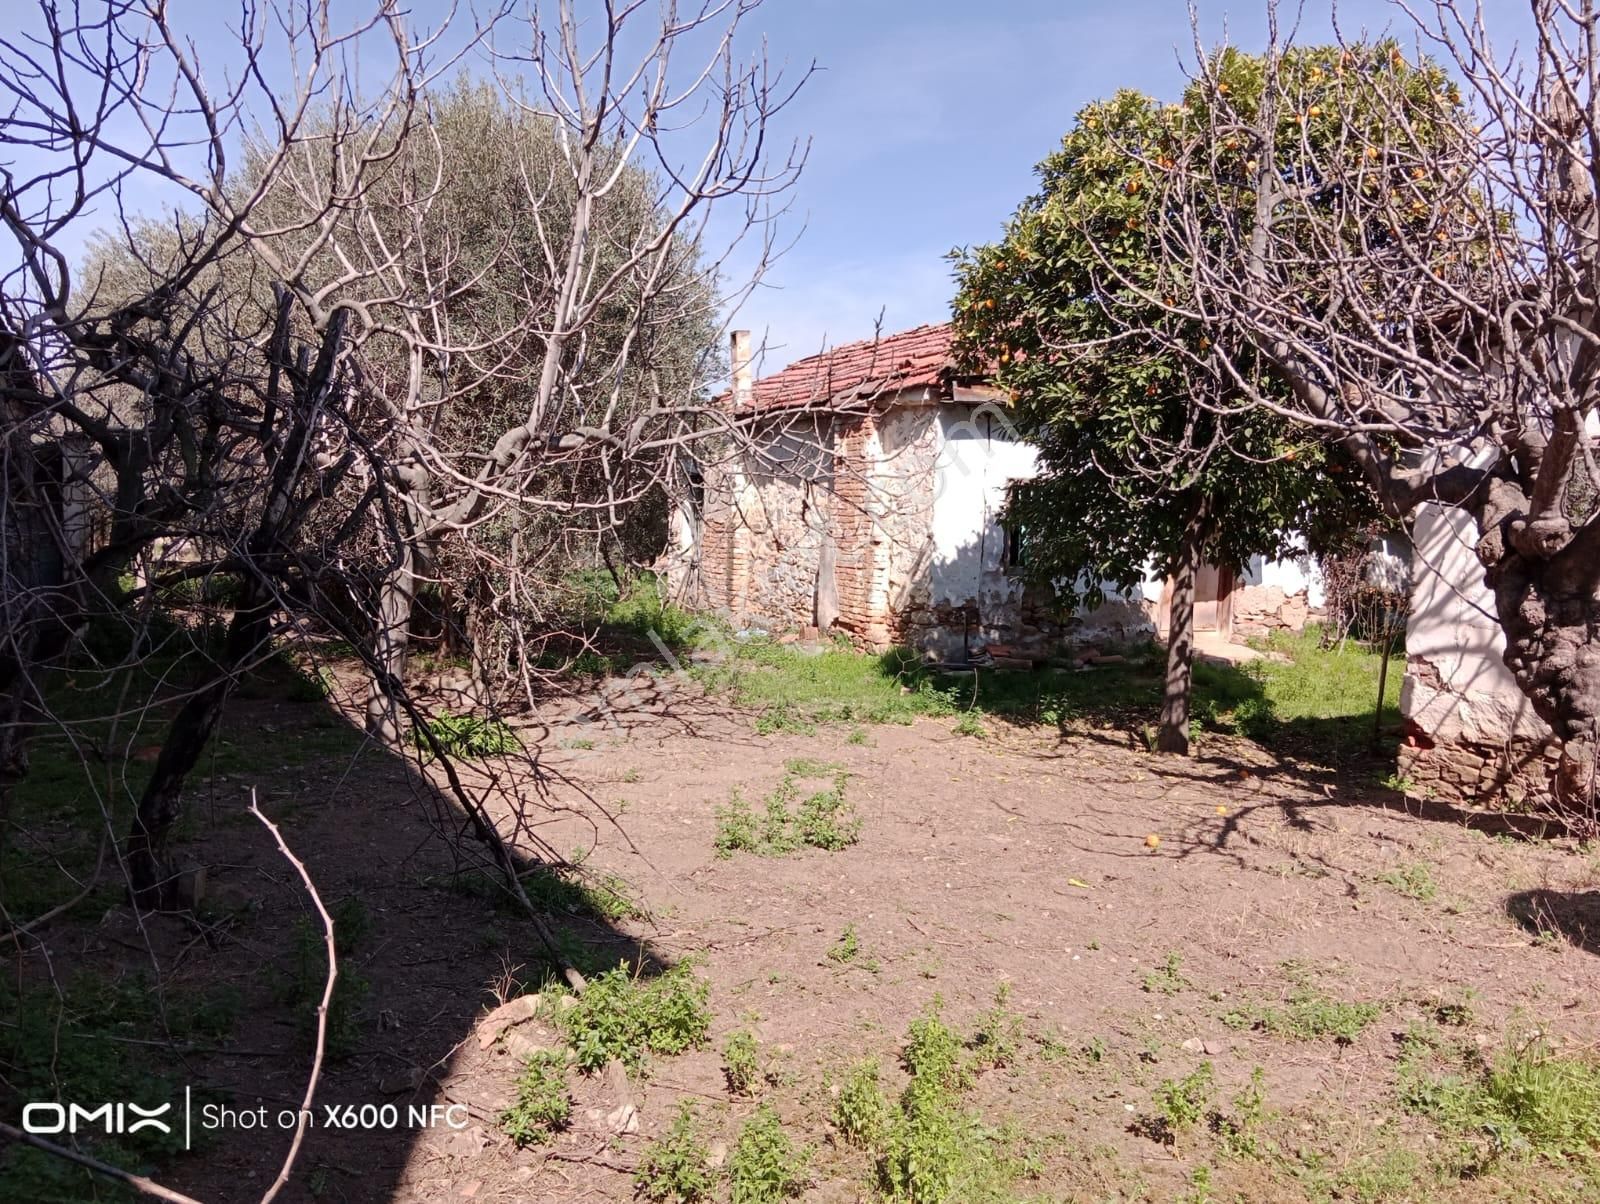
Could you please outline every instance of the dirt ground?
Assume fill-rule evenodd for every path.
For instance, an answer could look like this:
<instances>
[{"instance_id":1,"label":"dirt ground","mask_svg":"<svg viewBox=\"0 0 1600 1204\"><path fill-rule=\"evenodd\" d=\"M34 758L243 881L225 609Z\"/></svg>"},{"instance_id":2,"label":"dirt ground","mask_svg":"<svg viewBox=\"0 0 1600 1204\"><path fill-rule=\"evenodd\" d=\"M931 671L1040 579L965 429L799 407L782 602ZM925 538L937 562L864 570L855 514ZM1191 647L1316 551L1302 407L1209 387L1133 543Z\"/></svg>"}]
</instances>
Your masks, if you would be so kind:
<instances>
[{"instance_id":1,"label":"dirt ground","mask_svg":"<svg viewBox=\"0 0 1600 1204\"><path fill-rule=\"evenodd\" d=\"M832 1132L832 1091L849 1064L875 1053L891 1068L909 1022L934 1004L964 1033L1006 983L1025 1032L1023 1057L979 1076L969 1101L992 1126L1012 1121L1030 1135L1038 1160L1018 1198L1190 1200L1197 1166L1208 1165L1215 1199L1437 1198L1367 1191L1361 1167L1432 1139L1409 1131L1393 1103L1397 1034L1453 1003L1464 1034L1490 1048L1516 1023L1539 1023L1567 1048L1589 1047L1600 1030L1600 928L1585 930L1600 863L1564 845L1488 834L1373 785L1383 767L1335 772L1279 761L1246 741L1207 740L1194 760L1157 759L1115 732L1070 735L992 725L984 739L954 733L951 720L758 736L750 719L684 688L633 709L618 727L570 721L525 734L542 748L540 780L524 788L540 840L627 880L647 917L568 924L577 937L634 964L695 960L715 1016L706 1048L652 1061L646 1076L575 1078L573 1125L550 1144L517 1150L494 1123L511 1097L518 1041L479 1039L478 1022L515 979L532 980L540 951L523 919L446 885L452 861L429 829L456 821L401 764L369 750L211 781L195 839L207 850L212 901L230 917L202 938L175 920L151 920L146 934L175 982L233 983L246 1002L230 1041L189 1050L168 1068L172 1077L236 1108L294 1108L304 1088L309 1046L279 1001L286 939L308 906L293 873L240 803L252 785L330 901L359 895L372 931L346 968L366 980L354 1053L328 1065L295 1176L282 1199L364 1201L633 1200L635 1165L684 1097L696 1100L718 1156L757 1104L727 1094L719 1051L728 1032L750 1025L770 1081L760 1093L813 1150L806 1201L872 1199L871 1161ZM798 756L843 764L860 840L840 852L715 856L716 809L735 791L759 801ZM1325 1172L1322 1186L1255 1162L1223 1162L1201 1136L1156 1140L1140 1124L1158 1087L1205 1062L1214 1064L1218 1098L1231 1097L1260 1065L1279 1141ZM254 1200L277 1172L289 1135L223 1127L159 1170L161 1180L208 1201ZM1384 1011L1350 1044L1299 1040L1223 1019L1284 1002L1299 980L1339 1000L1380 1002ZM136 968L148 958L134 924L119 910L54 938L58 963ZM452 1106L465 1125L341 1130L323 1124L325 1105ZM258 700L233 716L291 746L328 721L300 705ZM1463 1198L1529 1198L1493 1181L1462 1186ZM846 961L828 955L852 925L860 951ZM637 1105L637 1131L618 1133L617 1107ZM549 1039L537 1020L513 1029L522 1042Z\"/></svg>"}]
</instances>

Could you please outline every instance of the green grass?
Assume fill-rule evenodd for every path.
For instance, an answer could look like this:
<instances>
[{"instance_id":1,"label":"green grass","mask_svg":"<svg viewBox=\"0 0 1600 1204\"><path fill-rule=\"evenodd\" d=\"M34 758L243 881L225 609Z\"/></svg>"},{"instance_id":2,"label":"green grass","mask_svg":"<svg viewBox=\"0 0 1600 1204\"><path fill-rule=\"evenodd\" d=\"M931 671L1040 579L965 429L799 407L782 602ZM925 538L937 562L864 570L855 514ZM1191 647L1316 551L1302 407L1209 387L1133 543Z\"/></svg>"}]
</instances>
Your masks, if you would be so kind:
<instances>
[{"instance_id":1,"label":"green grass","mask_svg":"<svg viewBox=\"0 0 1600 1204\"><path fill-rule=\"evenodd\" d=\"M1224 1023L1236 1028L1250 1028L1295 1040L1310 1041L1331 1037L1340 1045L1349 1045L1384 1011L1381 1003L1347 1001L1336 998L1315 985L1304 965L1292 962L1283 964L1283 972L1294 984L1286 1000L1281 1006L1256 1005L1232 1010L1222 1017Z\"/></svg>"},{"instance_id":2,"label":"green grass","mask_svg":"<svg viewBox=\"0 0 1600 1204\"><path fill-rule=\"evenodd\" d=\"M934 671L906 648L873 657L837 647L811 653L763 636L731 643L724 663L694 670L704 684L757 713L758 732L813 732L818 724L854 724L846 743L862 743L859 724L906 723L918 717L960 715L955 732L981 738L987 718L1052 727L1139 728L1154 721L1159 705L1165 651L1151 643L1124 648L1125 662L1082 672L1058 668L1025 673L986 669L947 674ZM1276 635L1262 647L1289 660L1262 659L1241 667L1196 664L1193 710L1197 730L1243 735L1264 744L1293 746L1340 757L1366 754L1371 742L1381 655L1353 640L1329 649L1320 648L1320 630L1312 627L1300 635ZM1383 709L1384 728L1395 728L1404 656L1397 656L1390 666Z\"/></svg>"},{"instance_id":3,"label":"green grass","mask_svg":"<svg viewBox=\"0 0 1600 1204\"><path fill-rule=\"evenodd\" d=\"M1403 1045L1398 1087L1400 1100L1406 1110L1432 1118L1445 1130L1480 1144L1485 1162L1511 1154L1550 1159L1593 1159L1600 1155L1600 1064L1591 1057L1558 1053L1540 1031L1510 1034L1499 1052L1486 1059L1473 1045L1449 1052L1427 1034L1409 1034Z\"/></svg>"}]
</instances>

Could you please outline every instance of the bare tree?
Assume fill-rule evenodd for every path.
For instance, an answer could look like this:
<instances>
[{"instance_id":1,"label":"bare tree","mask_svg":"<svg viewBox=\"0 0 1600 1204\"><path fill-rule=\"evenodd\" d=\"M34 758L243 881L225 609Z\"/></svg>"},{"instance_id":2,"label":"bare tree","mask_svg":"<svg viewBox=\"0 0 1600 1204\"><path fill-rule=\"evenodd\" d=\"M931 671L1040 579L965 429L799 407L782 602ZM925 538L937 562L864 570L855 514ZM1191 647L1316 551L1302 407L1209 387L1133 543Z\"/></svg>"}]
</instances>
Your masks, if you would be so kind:
<instances>
[{"instance_id":1,"label":"bare tree","mask_svg":"<svg viewBox=\"0 0 1600 1204\"><path fill-rule=\"evenodd\" d=\"M544 779L532 755L464 773L437 739L402 675L411 607L420 584L474 574L514 628L522 613L503 599L560 571L529 543L624 530L677 469L682 448L737 443L748 423L707 401L720 308L746 288L721 278L728 248L753 238L758 273L773 245L771 221L804 159L800 147L768 167L768 121L791 94L759 54L741 65L740 24L754 6L742 0L679 8L606 5L585 21L570 0L533 8L519 25L502 8L419 32L386 0L348 23L333 3L241 5L234 38L202 64L195 41L157 0L44 3L1 42L0 217L17 255L0 279L0 418L5 469L0 554L0 805L27 766L27 735L53 725L88 764L127 760L133 733L161 724L152 773L138 788L127 831L111 832L114 808L100 796L111 856L142 909L185 904L169 846L188 781L239 680L274 655L308 653L312 633L343 637L360 651L372 682L365 717L385 744L412 748L462 814L433 816L442 834L469 833L559 965L567 960L521 883L522 853L561 862L535 830ZM477 240L462 238L462 190L446 186L464 169L432 124L449 103L438 81L472 61L486 70L506 144L480 148L504 156ZM221 632L158 622L160 601L178 590L225 589ZM51 687L69 662L103 677L103 704L92 716L57 714ZM32 938L61 909L14 917L0 904L7 939ZM129 683L175 649L184 658L183 682ZM107 227L82 274L73 263L90 222Z\"/></svg>"}]
</instances>

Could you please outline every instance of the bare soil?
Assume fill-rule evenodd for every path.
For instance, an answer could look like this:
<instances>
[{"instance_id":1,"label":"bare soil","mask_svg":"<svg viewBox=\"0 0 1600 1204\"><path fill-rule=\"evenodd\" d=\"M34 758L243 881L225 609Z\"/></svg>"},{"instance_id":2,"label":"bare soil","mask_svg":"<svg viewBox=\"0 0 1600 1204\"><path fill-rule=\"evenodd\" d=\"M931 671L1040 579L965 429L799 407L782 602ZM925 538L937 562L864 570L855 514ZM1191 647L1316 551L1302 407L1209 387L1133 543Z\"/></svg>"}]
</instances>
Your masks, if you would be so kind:
<instances>
[{"instance_id":1,"label":"bare soil","mask_svg":"<svg viewBox=\"0 0 1600 1204\"><path fill-rule=\"evenodd\" d=\"M1179 1199L1211 1152L1198 1137L1166 1144L1139 1131L1157 1085L1211 1060L1224 1099L1262 1066L1281 1138L1325 1150L1336 1166L1406 1135L1394 1102L1395 1035L1444 1004L1469 1000L1467 1034L1489 1047L1526 1016L1573 1048L1594 1044L1599 1026L1600 866L1564 844L1492 836L1376 786L1380 764L1331 771L1275 758L1253 744L1209 738L1189 761L1152 756L1115 731L1079 734L1001 727L982 739L954 734L950 719L865 728L865 744L844 725L760 737L750 720L686 689L655 697L616 726L580 722L578 709L524 736L542 749L540 775L521 784L529 836L629 881L648 918L562 922L607 959L648 966L695 958L716 1016L707 1048L653 1063L643 1079L575 1078L573 1126L550 1144L519 1150L497 1130L524 1043L480 1041L476 1024L516 980L538 981L542 953L524 919L449 885L454 859L434 831L460 822L415 771L374 751L208 782L193 846L207 859L215 925L203 932L177 919L148 919L143 934L123 909L51 931L54 969L137 970L155 955L176 985L232 983L247 1003L231 1040L169 1060L172 1076L235 1108L298 1106L310 1058L303 1020L280 1002L296 922L311 914L297 878L243 806L253 785L329 901L359 895L373 923L346 970L365 978L355 1053L327 1065L308 1138L284 1199L362 1201L633 1200L633 1168L685 1096L699 1101L714 1140L729 1146L755 1102L727 1094L718 1051L727 1032L751 1024L774 1084L764 1090L794 1134L816 1147L806 1201L872 1199L870 1162L831 1133L831 1087L850 1063L874 1053L892 1067L908 1022L934 1003L964 1032L1005 982L1029 1037L1017 1065L981 1074L972 1099L991 1125L1014 1120L1037 1140L1043 1163L1026 1192L1051 1199ZM861 826L859 842L842 851L716 858L714 810L736 789L759 801L797 756L842 763ZM277 1173L289 1136L272 1125L264 1133L229 1127L158 1170L161 1180L208 1201L254 1200ZM1292 988L1287 961L1334 999L1381 1002L1385 1011L1348 1047L1226 1025L1223 1016L1281 1003ZM324 1124L324 1105L465 1105L468 1126L339 1131ZM1217 1199L1301 1199L1295 1179L1245 1163L1215 1166ZM309 705L258 699L233 712L234 725L266 725L288 743L328 719ZM1435 892L1415 899L1391 884L1421 864ZM1518 1198L1513 1184L1462 1184L1460 1198ZM616 1134L607 1119L622 1102L638 1105L638 1132ZM861 950L846 963L827 956L852 924ZM551 1039L536 1021L513 1030L523 1042Z\"/></svg>"}]
</instances>

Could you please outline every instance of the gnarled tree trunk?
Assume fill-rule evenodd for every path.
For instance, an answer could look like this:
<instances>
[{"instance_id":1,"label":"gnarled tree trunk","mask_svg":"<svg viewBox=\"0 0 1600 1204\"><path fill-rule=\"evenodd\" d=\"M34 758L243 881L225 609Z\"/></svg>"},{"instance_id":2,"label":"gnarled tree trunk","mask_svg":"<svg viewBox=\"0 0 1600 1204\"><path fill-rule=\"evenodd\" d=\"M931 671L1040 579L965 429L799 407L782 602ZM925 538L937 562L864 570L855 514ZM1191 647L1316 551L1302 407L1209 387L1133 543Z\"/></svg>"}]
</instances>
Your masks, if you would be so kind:
<instances>
[{"instance_id":1,"label":"gnarled tree trunk","mask_svg":"<svg viewBox=\"0 0 1600 1204\"><path fill-rule=\"evenodd\" d=\"M1494 592L1497 613L1506 638L1504 661L1536 713L1550 726L1563 749L1552 787L1557 804L1566 812L1594 824L1597 788L1597 755L1600 751L1600 629L1600 558L1580 538L1546 561L1511 552L1488 566L1487 580Z\"/></svg>"}]
</instances>

